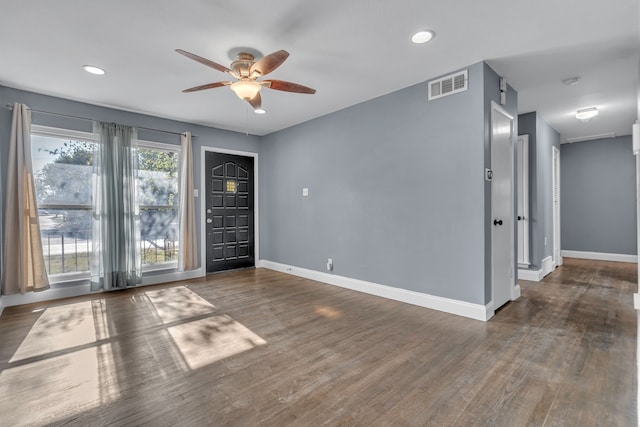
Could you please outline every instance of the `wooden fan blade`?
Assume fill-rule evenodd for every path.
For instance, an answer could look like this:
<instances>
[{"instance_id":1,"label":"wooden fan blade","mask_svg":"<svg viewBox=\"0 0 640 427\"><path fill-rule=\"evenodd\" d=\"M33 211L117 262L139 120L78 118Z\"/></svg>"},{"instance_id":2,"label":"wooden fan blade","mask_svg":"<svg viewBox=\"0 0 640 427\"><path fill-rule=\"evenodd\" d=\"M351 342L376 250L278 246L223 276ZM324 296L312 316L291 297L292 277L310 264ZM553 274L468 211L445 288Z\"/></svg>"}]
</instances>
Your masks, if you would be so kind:
<instances>
[{"instance_id":1,"label":"wooden fan blade","mask_svg":"<svg viewBox=\"0 0 640 427\"><path fill-rule=\"evenodd\" d=\"M185 51L181 49L176 49L175 51L180 54L185 56L202 64L215 69L219 71L231 74L232 70L224 66L189 52Z\"/></svg>"},{"instance_id":2,"label":"wooden fan blade","mask_svg":"<svg viewBox=\"0 0 640 427\"><path fill-rule=\"evenodd\" d=\"M225 86L232 84L233 83L229 81L225 81L223 82L219 82L211 83L194 87L183 90L182 92L187 93L192 92L209 89Z\"/></svg>"},{"instance_id":3,"label":"wooden fan blade","mask_svg":"<svg viewBox=\"0 0 640 427\"><path fill-rule=\"evenodd\" d=\"M255 97L246 101L256 110L261 108L261 96L259 91L255 96Z\"/></svg>"},{"instance_id":4,"label":"wooden fan blade","mask_svg":"<svg viewBox=\"0 0 640 427\"><path fill-rule=\"evenodd\" d=\"M252 65L250 71L251 73L256 72L263 76L271 72L281 65L288 57L289 53L284 50L280 50L262 58L256 62Z\"/></svg>"},{"instance_id":5,"label":"wooden fan blade","mask_svg":"<svg viewBox=\"0 0 640 427\"><path fill-rule=\"evenodd\" d=\"M315 94L316 90L302 85L290 82L278 80L265 80L259 83L263 84L266 87L276 90L291 92L307 94Z\"/></svg>"}]
</instances>

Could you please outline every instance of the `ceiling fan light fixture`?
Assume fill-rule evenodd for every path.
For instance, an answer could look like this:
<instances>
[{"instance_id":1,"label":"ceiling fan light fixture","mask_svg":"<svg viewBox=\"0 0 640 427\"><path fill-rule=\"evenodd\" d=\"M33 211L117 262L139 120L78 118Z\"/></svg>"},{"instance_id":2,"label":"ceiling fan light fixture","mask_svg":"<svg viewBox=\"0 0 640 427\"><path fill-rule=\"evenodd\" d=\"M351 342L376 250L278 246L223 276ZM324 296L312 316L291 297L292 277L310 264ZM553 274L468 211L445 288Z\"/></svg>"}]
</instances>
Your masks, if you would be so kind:
<instances>
[{"instance_id":1,"label":"ceiling fan light fixture","mask_svg":"<svg viewBox=\"0 0 640 427\"><path fill-rule=\"evenodd\" d=\"M423 44L433 39L434 35L435 35L433 31L429 30L422 30L424 31L419 31L412 35L411 40L414 44Z\"/></svg>"},{"instance_id":2,"label":"ceiling fan light fixture","mask_svg":"<svg viewBox=\"0 0 640 427\"><path fill-rule=\"evenodd\" d=\"M598 115L599 113L597 107L588 107L590 108L586 108L577 110L575 117L579 120L585 123L587 122L592 118Z\"/></svg>"},{"instance_id":3,"label":"ceiling fan light fixture","mask_svg":"<svg viewBox=\"0 0 640 427\"><path fill-rule=\"evenodd\" d=\"M256 61L252 53L241 51L237 54L237 59L231 63L230 68L181 49L176 49L176 52L206 66L230 75L239 81L219 81L184 89L183 93L187 93L227 86L241 99L247 102L254 110L256 114L265 114L266 110L262 109L262 98L260 93L262 86L272 90L305 94L314 94L316 90L299 84L281 80L267 80L257 81L257 78L269 74L281 65L288 58L289 54L286 50L280 50L263 57Z\"/></svg>"},{"instance_id":4,"label":"ceiling fan light fixture","mask_svg":"<svg viewBox=\"0 0 640 427\"><path fill-rule=\"evenodd\" d=\"M257 95L261 88L261 85L255 81L251 80L241 80L230 85L231 90L235 92L238 97L244 100L248 100L253 99Z\"/></svg>"}]
</instances>

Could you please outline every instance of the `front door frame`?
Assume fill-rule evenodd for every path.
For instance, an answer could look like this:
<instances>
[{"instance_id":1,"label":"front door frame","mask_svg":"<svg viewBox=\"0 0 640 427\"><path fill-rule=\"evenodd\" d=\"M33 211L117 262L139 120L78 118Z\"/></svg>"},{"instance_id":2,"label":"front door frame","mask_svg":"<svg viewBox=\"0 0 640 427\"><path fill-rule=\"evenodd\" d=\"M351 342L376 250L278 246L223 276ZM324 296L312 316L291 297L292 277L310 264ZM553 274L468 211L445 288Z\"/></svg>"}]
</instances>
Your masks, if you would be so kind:
<instances>
[{"instance_id":1,"label":"front door frame","mask_svg":"<svg viewBox=\"0 0 640 427\"><path fill-rule=\"evenodd\" d=\"M258 267L259 259L260 236L259 229L259 170L258 165L259 161L259 157L258 153L235 150L205 146L201 146L201 177L200 190L201 233L201 258L203 265L203 270L205 275L207 274L206 267L206 215L204 214L206 211L206 172L205 161L206 153L210 152L222 154L228 154L253 158L254 198L254 265Z\"/></svg>"}]
</instances>

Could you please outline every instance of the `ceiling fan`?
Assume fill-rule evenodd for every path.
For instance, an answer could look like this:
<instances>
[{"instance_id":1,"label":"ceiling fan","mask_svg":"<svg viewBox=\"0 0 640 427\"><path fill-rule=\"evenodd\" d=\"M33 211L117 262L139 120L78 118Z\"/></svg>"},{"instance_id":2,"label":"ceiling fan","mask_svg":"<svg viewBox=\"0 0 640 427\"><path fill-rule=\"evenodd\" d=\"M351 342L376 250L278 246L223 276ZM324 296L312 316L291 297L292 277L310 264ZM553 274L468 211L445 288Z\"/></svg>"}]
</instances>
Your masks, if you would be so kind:
<instances>
[{"instance_id":1,"label":"ceiling fan","mask_svg":"<svg viewBox=\"0 0 640 427\"><path fill-rule=\"evenodd\" d=\"M271 79L258 81L257 79L270 73L282 64L290 54L286 50L280 50L270 54L256 61L253 54L245 52L238 53L237 59L230 64L230 68L181 49L176 49L176 52L209 67L233 76L238 81L222 81L202 85L182 90L186 93L225 86L229 86L236 94L240 98L246 101L256 110L261 110L261 98L260 91L262 87L282 91L307 94L315 94L315 89L291 82Z\"/></svg>"}]
</instances>

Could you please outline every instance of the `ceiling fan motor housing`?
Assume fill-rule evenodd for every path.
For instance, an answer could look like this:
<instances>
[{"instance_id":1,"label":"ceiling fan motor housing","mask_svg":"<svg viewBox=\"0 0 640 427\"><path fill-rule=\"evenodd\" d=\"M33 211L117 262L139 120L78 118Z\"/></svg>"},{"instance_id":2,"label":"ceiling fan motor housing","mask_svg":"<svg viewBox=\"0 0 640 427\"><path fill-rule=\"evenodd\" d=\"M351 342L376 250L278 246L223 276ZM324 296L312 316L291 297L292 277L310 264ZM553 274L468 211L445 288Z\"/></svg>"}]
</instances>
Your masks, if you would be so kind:
<instances>
[{"instance_id":1,"label":"ceiling fan motor housing","mask_svg":"<svg viewBox=\"0 0 640 427\"><path fill-rule=\"evenodd\" d=\"M254 56L251 54L242 52L238 54L236 61L232 62L230 68L237 74L238 78L246 78L250 77L251 71L251 67L254 63ZM254 69L254 73L256 72Z\"/></svg>"}]
</instances>

